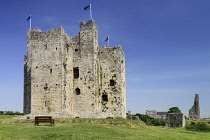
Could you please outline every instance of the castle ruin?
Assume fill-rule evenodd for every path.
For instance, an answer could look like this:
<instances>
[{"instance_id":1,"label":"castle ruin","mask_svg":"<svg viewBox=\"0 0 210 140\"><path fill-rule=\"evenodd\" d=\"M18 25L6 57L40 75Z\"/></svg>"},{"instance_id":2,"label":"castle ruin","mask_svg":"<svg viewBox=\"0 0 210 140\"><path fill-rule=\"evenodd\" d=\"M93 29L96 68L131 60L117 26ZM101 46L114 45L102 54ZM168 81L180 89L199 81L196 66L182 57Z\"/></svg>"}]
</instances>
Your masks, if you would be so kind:
<instances>
[{"instance_id":1,"label":"castle ruin","mask_svg":"<svg viewBox=\"0 0 210 140\"><path fill-rule=\"evenodd\" d=\"M190 110L189 111L189 119L195 120L199 120L200 118L200 113L199 98L199 94L195 94L194 104Z\"/></svg>"},{"instance_id":2,"label":"castle ruin","mask_svg":"<svg viewBox=\"0 0 210 140\"><path fill-rule=\"evenodd\" d=\"M66 33L62 27L59 27L43 32L38 28L33 29L35 30L27 30L27 54L24 58L24 113L32 116L39 115L50 115L54 117L87 118L125 117L126 117L126 100L125 77L125 60L124 53L121 46L112 47L106 46L102 47L98 45L98 29L93 19L84 22L80 22L80 31L76 36L71 37Z\"/></svg>"}]
</instances>

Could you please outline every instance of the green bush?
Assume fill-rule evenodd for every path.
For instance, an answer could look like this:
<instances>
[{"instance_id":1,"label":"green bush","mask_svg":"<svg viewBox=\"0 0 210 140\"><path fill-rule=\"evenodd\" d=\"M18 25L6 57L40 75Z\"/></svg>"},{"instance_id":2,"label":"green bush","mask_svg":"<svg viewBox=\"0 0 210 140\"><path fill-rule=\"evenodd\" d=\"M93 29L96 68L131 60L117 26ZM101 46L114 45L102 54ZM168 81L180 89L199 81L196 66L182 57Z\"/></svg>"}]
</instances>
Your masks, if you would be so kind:
<instances>
[{"instance_id":1,"label":"green bush","mask_svg":"<svg viewBox=\"0 0 210 140\"><path fill-rule=\"evenodd\" d=\"M189 123L192 125L193 125L197 124L194 122Z\"/></svg>"},{"instance_id":2,"label":"green bush","mask_svg":"<svg viewBox=\"0 0 210 140\"><path fill-rule=\"evenodd\" d=\"M200 123L200 121L197 125L198 130L203 131L210 131L210 127L205 123Z\"/></svg>"},{"instance_id":3,"label":"green bush","mask_svg":"<svg viewBox=\"0 0 210 140\"><path fill-rule=\"evenodd\" d=\"M156 118L158 119L153 119L152 122L153 125L158 126L165 126L166 125L166 121L163 119L162 119Z\"/></svg>"},{"instance_id":4,"label":"green bush","mask_svg":"<svg viewBox=\"0 0 210 140\"><path fill-rule=\"evenodd\" d=\"M181 113L181 110L177 107L171 107L168 112L169 113Z\"/></svg>"},{"instance_id":5,"label":"green bush","mask_svg":"<svg viewBox=\"0 0 210 140\"><path fill-rule=\"evenodd\" d=\"M18 111L17 111L13 114L16 115L20 115L23 114Z\"/></svg>"},{"instance_id":6,"label":"green bush","mask_svg":"<svg viewBox=\"0 0 210 140\"><path fill-rule=\"evenodd\" d=\"M150 117L150 116L137 113L135 116L138 116L140 120L141 120L147 125L161 126L165 126L166 124L165 120L163 119L158 119L160 118L155 119Z\"/></svg>"},{"instance_id":7,"label":"green bush","mask_svg":"<svg viewBox=\"0 0 210 140\"><path fill-rule=\"evenodd\" d=\"M186 130L197 131L204 131L205 132L210 131L210 125L209 127L206 123L202 122L195 123L195 124L191 122L191 124L186 125Z\"/></svg>"},{"instance_id":8,"label":"green bush","mask_svg":"<svg viewBox=\"0 0 210 140\"><path fill-rule=\"evenodd\" d=\"M3 111L0 111L0 115L4 114L3 113Z\"/></svg>"},{"instance_id":9,"label":"green bush","mask_svg":"<svg viewBox=\"0 0 210 140\"><path fill-rule=\"evenodd\" d=\"M9 111L4 114L6 115L14 115L14 112L13 111Z\"/></svg>"}]
</instances>

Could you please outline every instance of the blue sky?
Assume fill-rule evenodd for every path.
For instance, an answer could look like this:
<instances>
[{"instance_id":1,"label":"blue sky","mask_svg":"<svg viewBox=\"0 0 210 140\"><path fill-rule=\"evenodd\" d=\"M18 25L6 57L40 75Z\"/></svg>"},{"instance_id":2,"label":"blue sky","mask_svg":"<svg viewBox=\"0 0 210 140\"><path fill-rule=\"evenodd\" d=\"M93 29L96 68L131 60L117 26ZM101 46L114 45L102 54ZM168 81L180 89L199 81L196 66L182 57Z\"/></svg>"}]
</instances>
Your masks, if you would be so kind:
<instances>
[{"instance_id":1,"label":"blue sky","mask_svg":"<svg viewBox=\"0 0 210 140\"><path fill-rule=\"evenodd\" d=\"M168 111L169 107L178 106L184 114L188 117L188 111L193 105L195 94L200 94L200 99L201 117L210 117L210 21L210 0L1 0L0 3L0 62L1 66L0 71L0 110L22 111L23 105L23 58L26 53L26 29L29 28L29 24L26 20L31 13L32 17L32 28L39 27L43 32L61 25L70 36L75 36L79 31L79 21L86 21L90 19L89 12L82 9L92 2L92 8L93 18L99 29L99 45L103 46L107 44L103 41L110 35L110 46L122 45L126 58L127 106L127 112L129 109L133 113L143 113L147 110Z\"/></svg>"}]
</instances>

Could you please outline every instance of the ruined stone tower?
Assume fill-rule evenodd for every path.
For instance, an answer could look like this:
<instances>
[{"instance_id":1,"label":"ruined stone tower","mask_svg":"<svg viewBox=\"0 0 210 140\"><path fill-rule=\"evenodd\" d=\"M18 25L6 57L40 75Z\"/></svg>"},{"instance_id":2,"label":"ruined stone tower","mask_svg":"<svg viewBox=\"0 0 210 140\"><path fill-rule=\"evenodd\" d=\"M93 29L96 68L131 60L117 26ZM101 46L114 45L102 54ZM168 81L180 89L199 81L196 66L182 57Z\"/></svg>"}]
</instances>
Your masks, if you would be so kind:
<instances>
[{"instance_id":1,"label":"ruined stone tower","mask_svg":"<svg viewBox=\"0 0 210 140\"><path fill-rule=\"evenodd\" d=\"M62 27L56 28L43 32L38 28L31 30L27 29L27 54L24 59L24 113L31 115L51 115L55 117L66 117L95 118L118 117L126 117L126 105L125 72L125 58L121 46L112 47L106 46L102 47L98 45L98 31L97 26L92 19L86 22L80 22L80 31L76 36L71 37L66 33Z\"/></svg>"},{"instance_id":2,"label":"ruined stone tower","mask_svg":"<svg viewBox=\"0 0 210 140\"><path fill-rule=\"evenodd\" d=\"M193 106L189 111L189 119L195 120L199 120L200 118L200 113L199 98L199 94L195 94L194 105Z\"/></svg>"}]
</instances>

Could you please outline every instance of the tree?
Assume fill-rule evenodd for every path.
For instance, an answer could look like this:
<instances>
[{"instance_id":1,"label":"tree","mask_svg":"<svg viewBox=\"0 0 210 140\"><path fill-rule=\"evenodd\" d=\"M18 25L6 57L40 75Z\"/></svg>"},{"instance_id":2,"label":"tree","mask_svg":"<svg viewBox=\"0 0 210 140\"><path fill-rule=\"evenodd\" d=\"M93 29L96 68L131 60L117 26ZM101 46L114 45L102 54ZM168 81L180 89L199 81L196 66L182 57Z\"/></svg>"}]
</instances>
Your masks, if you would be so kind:
<instances>
[{"instance_id":1,"label":"tree","mask_svg":"<svg viewBox=\"0 0 210 140\"><path fill-rule=\"evenodd\" d=\"M150 125L152 125L152 120L154 119L150 117L150 116L137 113L135 116L138 116L140 120L142 120L145 124Z\"/></svg>"},{"instance_id":2,"label":"tree","mask_svg":"<svg viewBox=\"0 0 210 140\"><path fill-rule=\"evenodd\" d=\"M171 107L168 112L169 113L181 113L181 110L177 107Z\"/></svg>"},{"instance_id":3,"label":"tree","mask_svg":"<svg viewBox=\"0 0 210 140\"><path fill-rule=\"evenodd\" d=\"M22 114L18 111L14 112L14 115L20 115Z\"/></svg>"},{"instance_id":4,"label":"tree","mask_svg":"<svg viewBox=\"0 0 210 140\"><path fill-rule=\"evenodd\" d=\"M12 111L8 111L4 114L7 115L14 115L14 112Z\"/></svg>"}]
</instances>

